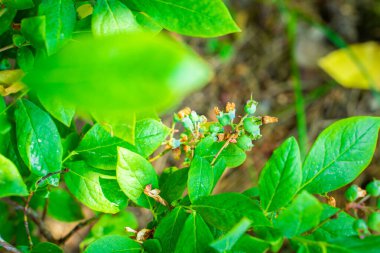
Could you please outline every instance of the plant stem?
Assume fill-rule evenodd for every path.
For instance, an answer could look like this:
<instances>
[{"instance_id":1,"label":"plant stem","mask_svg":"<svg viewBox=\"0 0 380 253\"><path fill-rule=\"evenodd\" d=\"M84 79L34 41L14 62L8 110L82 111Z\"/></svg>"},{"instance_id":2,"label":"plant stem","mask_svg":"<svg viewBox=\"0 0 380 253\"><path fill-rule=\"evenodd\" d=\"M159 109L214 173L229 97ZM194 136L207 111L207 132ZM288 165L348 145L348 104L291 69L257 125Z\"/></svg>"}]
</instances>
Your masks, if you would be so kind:
<instances>
[{"instance_id":1,"label":"plant stem","mask_svg":"<svg viewBox=\"0 0 380 253\"><path fill-rule=\"evenodd\" d=\"M6 46L2 48L0 48L0 53L5 51L16 47L16 46L12 44L7 46Z\"/></svg>"},{"instance_id":2,"label":"plant stem","mask_svg":"<svg viewBox=\"0 0 380 253\"><path fill-rule=\"evenodd\" d=\"M19 250L12 245L7 242L0 236L0 244L6 251L14 253L22 253Z\"/></svg>"},{"instance_id":3,"label":"plant stem","mask_svg":"<svg viewBox=\"0 0 380 253\"><path fill-rule=\"evenodd\" d=\"M304 159L308 148L308 140L306 119L304 98L302 92L302 85L301 81L300 72L296 60L296 52L297 26L297 14L288 10L287 6L285 5L284 1L280 1L280 10L284 15L287 21L287 26L288 40L290 48L291 64L294 94L295 96L295 104L298 136L300 144L300 148L301 158Z\"/></svg>"},{"instance_id":4,"label":"plant stem","mask_svg":"<svg viewBox=\"0 0 380 253\"><path fill-rule=\"evenodd\" d=\"M152 162L160 158L169 152L171 149L165 149L164 151L153 157L149 159L149 162Z\"/></svg>"},{"instance_id":5,"label":"plant stem","mask_svg":"<svg viewBox=\"0 0 380 253\"><path fill-rule=\"evenodd\" d=\"M31 237L30 228L29 230L28 215L28 210L30 202L35 192L33 191L31 191L26 202L25 206L23 212L24 210L24 224L26 232L28 239L30 249L34 248L33 247L33 243Z\"/></svg>"},{"instance_id":6,"label":"plant stem","mask_svg":"<svg viewBox=\"0 0 380 253\"><path fill-rule=\"evenodd\" d=\"M88 219L84 221L79 223L69 232L63 237L62 238L58 240L58 244L63 244L75 233L82 228L88 225L92 222L100 218L98 217L100 216L95 216L93 217Z\"/></svg>"}]
</instances>

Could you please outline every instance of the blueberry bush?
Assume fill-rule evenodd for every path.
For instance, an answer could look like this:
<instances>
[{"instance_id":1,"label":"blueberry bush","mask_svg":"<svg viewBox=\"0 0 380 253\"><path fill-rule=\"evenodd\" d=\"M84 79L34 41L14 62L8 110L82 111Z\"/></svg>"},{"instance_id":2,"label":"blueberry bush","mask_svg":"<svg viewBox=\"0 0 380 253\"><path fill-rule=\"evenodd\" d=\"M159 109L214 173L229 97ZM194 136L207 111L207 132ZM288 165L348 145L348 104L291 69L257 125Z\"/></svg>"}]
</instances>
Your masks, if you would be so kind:
<instances>
[{"instance_id":1,"label":"blueberry bush","mask_svg":"<svg viewBox=\"0 0 380 253\"><path fill-rule=\"evenodd\" d=\"M214 193L214 188L226 170L238 167L244 163L255 141L263 137L260 130L268 124L276 124L276 117L255 115L258 103L251 98L239 109L231 101L221 108L214 107L215 120L209 119L188 107L173 113L171 125L164 125L159 115L169 112L190 93L204 86L212 77L211 68L176 35L207 38L220 36L240 31L222 0L99 0L95 1L63 0L2 0L0 5L0 134L0 249L11 252L63 252L64 245L82 228L90 230L74 247L88 253L127 252L281 252L378 252L380 243L380 180L374 179L363 189L353 183L345 192L347 203L340 208L331 193L352 183L370 164L376 148L380 121L378 117L360 116L340 120L327 127L318 137L303 160L296 138L290 137L275 150L259 176L258 185L241 192ZM169 152L177 161L177 166L168 166L159 174L154 163ZM66 235L57 238L52 227L47 225L50 219L72 227ZM149 213L150 221L140 227L130 207Z\"/></svg>"}]
</instances>

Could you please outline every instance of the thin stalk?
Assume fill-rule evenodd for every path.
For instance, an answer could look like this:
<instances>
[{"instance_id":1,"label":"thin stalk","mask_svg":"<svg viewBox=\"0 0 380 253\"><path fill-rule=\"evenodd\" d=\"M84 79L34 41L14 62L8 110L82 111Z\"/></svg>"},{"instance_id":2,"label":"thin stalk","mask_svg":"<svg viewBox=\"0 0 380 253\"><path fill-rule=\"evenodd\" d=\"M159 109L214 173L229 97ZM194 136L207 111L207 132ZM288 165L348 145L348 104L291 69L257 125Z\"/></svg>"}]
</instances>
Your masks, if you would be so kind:
<instances>
[{"instance_id":1,"label":"thin stalk","mask_svg":"<svg viewBox=\"0 0 380 253\"><path fill-rule=\"evenodd\" d=\"M295 98L295 102L297 130L300 144L300 148L301 158L304 159L306 153L308 148L308 139L306 118L305 109L305 103L304 98L302 92L302 85L300 71L296 61L296 53L297 25L297 21L298 19L296 13L290 12L281 0L281 10L286 17L287 25L287 30L288 40L290 48L291 64L291 69L293 82L293 86Z\"/></svg>"}]
</instances>

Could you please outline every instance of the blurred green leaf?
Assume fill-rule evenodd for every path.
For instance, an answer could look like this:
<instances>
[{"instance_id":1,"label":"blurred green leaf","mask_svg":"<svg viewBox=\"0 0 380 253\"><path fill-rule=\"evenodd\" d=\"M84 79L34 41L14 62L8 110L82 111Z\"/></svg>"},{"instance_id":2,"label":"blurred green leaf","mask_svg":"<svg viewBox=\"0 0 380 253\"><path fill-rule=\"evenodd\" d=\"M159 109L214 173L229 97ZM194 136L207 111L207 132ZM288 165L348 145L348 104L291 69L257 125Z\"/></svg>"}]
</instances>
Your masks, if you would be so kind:
<instances>
[{"instance_id":1,"label":"blurred green leaf","mask_svg":"<svg viewBox=\"0 0 380 253\"><path fill-rule=\"evenodd\" d=\"M22 47L18 49L17 54L17 63L21 69L25 72L27 72L31 70L33 68L34 64L34 55L30 49L28 48L30 47Z\"/></svg>"},{"instance_id":2,"label":"blurred green leaf","mask_svg":"<svg viewBox=\"0 0 380 253\"><path fill-rule=\"evenodd\" d=\"M131 10L121 2L117 0L98 0L95 5L92 17L92 31L94 35L98 36L116 34L137 31L140 29Z\"/></svg>"},{"instance_id":3,"label":"blurred green leaf","mask_svg":"<svg viewBox=\"0 0 380 253\"><path fill-rule=\"evenodd\" d=\"M182 196L186 188L189 169L188 168L178 169L173 169L173 167L164 170L160 177L159 183L161 192L160 195L161 197L170 203L180 199ZM163 174L166 178L164 181L163 178Z\"/></svg>"},{"instance_id":4,"label":"blurred green leaf","mask_svg":"<svg viewBox=\"0 0 380 253\"><path fill-rule=\"evenodd\" d=\"M24 196L28 195L28 191L26 186L19 172L15 166L12 162L2 155L0 153L0 198L10 196Z\"/></svg>"},{"instance_id":5,"label":"blurred green leaf","mask_svg":"<svg viewBox=\"0 0 380 253\"><path fill-rule=\"evenodd\" d=\"M254 237L247 235L243 235L233 248L231 252L249 252L253 249L255 249L255 253L262 253L267 252L270 248L270 244L264 240Z\"/></svg>"},{"instance_id":6,"label":"blurred green leaf","mask_svg":"<svg viewBox=\"0 0 380 253\"><path fill-rule=\"evenodd\" d=\"M183 0L164 0L160 1L138 0L132 0L133 4L143 12L154 18L161 26L168 30L190 36L207 37L214 37L241 31L235 23L223 2L220 0L211 1Z\"/></svg>"},{"instance_id":7,"label":"blurred green leaf","mask_svg":"<svg viewBox=\"0 0 380 253\"><path fill-rule=\"evenodd\" d=\"M33 0L4 0L2 1L5 5L6 6L14 9L21 10L28 9L34 7L34 3Z\"/></svg>"},{"instance_id":8,"label":"blurred green leaf","mask_svg":"<svg viewBox=\"0 0 380 253\"><path fill-rule=\"evenodd\" d=\"M16 14L16 10L12 8L7 7L5 8L0 9L0 35L1 35L6 31L11 28L11 24Z\"/></svg>"},{"instance_id":9,"label":"blurred green leaf","mask_svg":"<svg viewBox=\"0 0 380 253\"><path fill-rule=\"evenodd\" d=\"M79 201L87 206L93 210L102 212L107 213L116 213L120 211L118 205L112 202L106 198L102 190L99 180L100 174L91 169L92 168L82 161L74 162L66 164L70 171L65 174L64 178L67 186L70 191Z\"/></svg>"},{"instance_id":10,"label":"blurred green leaf","mask_svg":"<svg viewBox=\"0 0 380 253\"><path fill-rule=\"evenodd\" d=\"M211 72L208 66L199 58L185 47L166 38L137 33L103 37L96 40L92 39L85 39L68 45L58 53L47 59L42 60L35 66L34 70L28 73L24 79L25 83L38 92L53 96L57 96L88 111L101 115L107 115L110 119L114 115L114 119L132 111L145 111L155 109L162 112L180 101L190 92L203 86L211 77Z\"/></svg>"},{"instance_id":11,"label":"blurred green leaf","mask_svg":"<svg viewBox=\"0 0 380 253\"><path fill-rule=\"evenodd\" d=\"M28 100L23 99L17 102L17 108L15 112L16 126L18 149L23 160L33 174L41 177L53 172L61 171L62 147L60 137L56 126L48 114ZM51 176L46 180L53 185L58 185L60 174L55 175Z\"/></svg>"},{"instance_id":12,"label":"blurred green leaf","mask_svg":"<svg viewBox=\"0 0 380 253\"><path fill-rule=\"evenodd\" d=\"M24 18L21 22L21 31L23 35L36 49L45 50L46 50L45 42L46 40L46 33L45 29L46 25L46 17L44 16L38 16L36 17Z\"/></svg>"},{"instance_id":13,"label":"blurred green leaf","mask_svg":"<svg viewBox=\"0 0 380 253\"><path fill-rule=\"evenodd\" d=\"M326 193L337 189L353 181L370 163L374 153L376 146L380 124L380 118L376 117L366 117L353 117L341 120L336 122L324 130L317 138L305 160L303 167L303 182L301 187L312 193Z\"/></svg>"},{"instance_id":14,"label":"blurred green leaf","mask_svg":"<svg viewBox=\"0 0 380 253\"><path fill-rule=\"evenodd\" d=\"M151 184L153 189L158 189L158 181L156 172L151 164L145 159L141 156L131 151L121 147L118 147L118 159L116 171L117 175L117 180L120 186L123 191L128 197L130 199L137 204L144 207L148 208L152 207L148 196L144 194L144 190L147 185Z\"/></svg>"},{"instance_id":15,"label":"blurred green leaf","mask_svg":"<svg viewBox=\"0 0 380 253\"><path fill-rule=\"evenodd\" d=\"M63 251L60 247L55 244L48 242L40 242L42 243L38 243L36 246L35 245L31 251L31 253L63 253Z\"/></svg>"},{"instance_id":16,"label":"blurred green leaf","mask_svg":"<svg viewBox=\"0 0 380 253\"><path fill-rule=\"evenodd\" d=\"M68 192L61 188L57 188L51 190L49 194L48 214L52 217L60 221L67 222L72 222L80 220L84 218L81 209L80 205L76 202Z\"/></svg>"},{"instance_id":17,"label":"blurred green leaf","mask_svg":"<svg viewBox=\"0 0 380 253\"><path fill-rule=\"evenodd\" d=\"M191 253L195 252L200 253L205 253L210 252L209 244L213 241L213 237L208 227L200 215L194 212L190 215L189 215L183 227L178 240L175 251L177 253Z\"/></svg>"},{"instance_id":18,"label":"blurred green leaf","mask_svg":"<svg viewBox=\"0 0 380 253\"><path fill-rule=\"evenodd\" d=\"M299 148L297 142L294 138L289 138L278 148L274 152L262 171L259 180L259 186L261 205L265 211L275 211L289 203L293 198L299 189L302 179L301 161Z\"/></svg>"}]
</instances>

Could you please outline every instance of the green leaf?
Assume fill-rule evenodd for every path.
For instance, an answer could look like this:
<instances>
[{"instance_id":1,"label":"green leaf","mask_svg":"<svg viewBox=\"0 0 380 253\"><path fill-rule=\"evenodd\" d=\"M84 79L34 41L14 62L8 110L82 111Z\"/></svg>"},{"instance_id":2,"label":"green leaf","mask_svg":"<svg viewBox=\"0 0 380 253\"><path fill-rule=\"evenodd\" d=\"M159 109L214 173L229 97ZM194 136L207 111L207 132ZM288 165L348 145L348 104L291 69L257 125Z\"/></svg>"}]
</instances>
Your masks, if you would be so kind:
<instances>
[{"instance_id":1,"label":"green leaf","mask_svg":"<svg viewBox=\"0 0 380 253\"><path fill-rule=\"evenodd\" d=\"M46 20L45 35L46 33L46 47L48 55L54 54L56 52L70 39L74 30L76 21L76 13L73 0L61 0L57 2L56 0L42 0L38 10L39 15L45 16Z\"/></svg>"},{"instance_id":2,"label":"green leaf","mask_svg":"<svg viewBox=\"0 0 380 253\"><path fill-rule=\"evenodd\" d=\"M24 162L28 166L32 173L38 176L46 176L47 174L61 170L62 148L60 137L57 128L49 115L31 102L24 99L17 102L17 108L15 112L16 124L16 128L18 147L19 152ZM53 175L46 180L53 185L58 185L60 174Z\"/></svg>"},{"instance_id":3,"label":"green leaf","mask_svg":"<svg viewBox=\"0 0 380 253\"><path fill-rule=\"evenodd\" d=\"M19 48L17 52L17 63L21 69L25 72L26 72L30 71L33 68L34 64L34 56L33 52L29 49L30 48L25 46L20 48Z\"/></svg>"},{"instance_id":4,"label":"green leaf","mask_svg":"<svg viewBox=\"0 0 380 253\"><path fill-rule=\"evenodd\" d=\"M146 13L142 12L133 12L135 16L135 18L137 22L140 26L142 30L146 32L150 32L154 34L158 34L162 29L162 27L158 24L149 16Z\"/></svg>"},{"instance_id":5,"label":"green leaf","mask_svg":"<svg viewBox=\"0 0 380 253\"><path fill-rule=\"evenodd\" d=\"M139 253L141 252L141 248L140 244L133 240L129 238L123 236L115 235L110 235L101 238L95 241L88 246L84 252L85 253L112 253L116 252L131 253Z\"/></svg>"},{"instance_id":6,"label":"green leaf","mask_svg":"<svg viewBox=\"0 0 380 253\"><path fill-rule=\"evenodd\" d=\"M331 218L331 219L313 233L313 234L316 239L325 241L338 238L353 236L357 235L357 233L353 228L353 226L355 219L351 216L344 212L338 214L337 213L338 217Z\"/></svg>"},{"instance_id":7,"label":"green leaf","mask_svg":"<svg viewBox=\"0 0 380 253\"><path fill-rule=\"evenodd\" d=\"M128 202L128 199L124 193L121 189L116 179L109 179L101 178L100 176L99 180L102 191L105 197L112 202L116 204L121 208L126 206Z\"/></svg>"},{"instance_id":8,"label":"green leaf","mask_svg":"<svg viewBox=\"0 0 380 253\"><path fill-rule=\"evenodd\" d=\"M70 191L79 201L93 210L106 213L115 213L119 212L119 208L117 204L112 202L106 198L102 190L99 180L100 174L92 170L86 163L82 161L77 161L79 162L68 163L67 166L69 168L69 172L65 174L65 181L67 186Z\"/></svg>"},{"instance_id":9,"label":"green leaf","mask_svg":"<svg viewBox=\"0 0 380 253\"><path fill-rule=\"evenodd\" d=\"M230 231L209 245L213 248L218 252L222 253L231 250L238 241L244 234L249 228L252 222L248 219L247 218L243 218L240 222L235 225Z\"/></svg>"},{"instance_id":10,"label":"green leaf","mask_svg":"<svg viewBox=\"0 0 380 253\"><path fill-rule=\"evenodd\" d=\"M373 156L376 146L380 124L380 118L372 117L354 117L341 120L333 124L322 132L317 138L305 160L303 167L303 181L302 188L312 193L326 193L337 189L353 181L369 164Z\"/></svg>"},{"instance_id":11,"label":"green leaf","mask_svg":"<svg viewBox=\"0 0 380 253\"><path fill-rule=\"evenodd\" d=\"M157 120L151 119L144 119L136 122L135 139L135 144L138 153L142 155L143 157L147 157L153 153L158 147L162 145L168 135L169 135L170 129Z\"/></svg>"},{"instance_id":12,"label":"green leaf","mask_svg":"<svg viewBox=\"0 0 380 253\"><path fill-rule=\"evenodd\" d=\"M38 16L36 17L26 18L22 19L21 24L21 31L23 35L32 45L34 47L37 49L45 50L46 30L45 32L46 22L46 17L44 16Z\"/></svg>"},{"instance_id":13,"label":"green leaf","mask_svg":"<svg viewBox=\"0 0 380 253\"><path fill-rule=\"evenodd\" d=\"M289 203L298 191L302 181L302 175L300 153L298 145L295 139L293 137L286 140L280 147L276 149L271 157L262 170L259 181L259 186L261 205L264 210L269 211L275 211Z\"/></svg>"},{"instance_id":14,"label":"green leaf","mask_svg":"<svg viewBox=\"0 0 380 253\"><path fill-rule=\"evenodd\" d=\"M45 109L55 118L65 125L69 127L70 127L71 123L72 120L75 114L75 107L69 104L66 104L60 100L61 99L57 97L45 96L44 94L38 96L39 100Z\"/></svg>"},{"instance_id":15,"label":"green leaf","mask_svg":"<svg viewBox=\"0 0 380 253\"><path fill-rule=\"evenodd\" d=\"M0 153L0 198L10 196L24 196L28 195L28 191L26 186L22 179L22 178L19 172L15 166L12 162L2 155Z\"/></svg>"},{"instance_id":16,"label":"green leaf","mask_svg":"<svg viewBox=\"0 0 380 253\"><path fill-rule=\"evenodd\" d=\"M85 135L82 139L78 147L75 151L85 160L87 164L91 165L93 167L106 170L115 170L117 162L117 147L123 147L132 150L136 150L133 146L123 140L116 137L112 137L110 133L103 128L100 124L95 124Z\"/></svg>"},{"instance_id":17,"label":"green leaf","mask_svg":"<svg viewBox=\"0 0 380 253\"><path fill-rule=\"evenodd\" d=\"M135 31L139 30L139 26L136 21L134 16L130 9L119 1L117 0L98 0L95 5L92 17L92 31L95 36L118 34L128 32Z\"/></svg>"},{"instance_id":18,"label":"green leaf","mask_svg":"<svg viewBox=\"0 0 380 253\"><path fill-rule=\"evenodd\" d=\"M177 253L194 253L192 252L201 253L205 253L210 252L209 244L213 241L213 237L207 225L204 221L201 216L194 212L190 215L188 217L183 227L178 240L175 251Z\"/></svg>"},{"instance_id":19,"label":"green leaf","mask_svg":"<svg viewBox=\"0 0 380 253\"><path fill-rule=\"evenodd\" d=\"M328 241L331 243L341 247L347 249L348 252L357 253L375 253L379 252L380 238L380 236L376 235L378 236L369 236L364 238L360 238L356 236L350 237L341 238L334 240Z\"/></svg>"},{"instance_id":20,"label":"green leaf","mask_svg":"<svg viewBox=\"0 0 380 253\"><path fill-rule=\"evenodd\" d=\"M9 143L10 143L10 137L9 133L11 128L11 125L8 120L7 114L5 110L7 107L7 106L3 98L0 98L0 154L4 154L7 151Z\"/></svg>"},{"instance_id":21,"label":"green leaf","mask_svg":"<svg viewBox=\"0 0 380 253\"><path fill-rule=\"evenodd\" d=\"M223 159L224 159L228 168L232 168L240 166L246 159L246 155L244 151L235 144L230 143L218 156L216 162L218 162ZM219 152L225 144L225 142L215 142L212 136L209 136L202 140L196 147L195 154L202 157L206 159L211 163L215 157Z\"/></svg>"},{"instance_id":22,"label":"green leaf","mask_svg":"<svg viewBox=\"0 0 380 253\"><path fill-rule=\"evenodd\" d=\"M144 193L144 189L148 184L152 184L152 189L158 189L158 182L157 175L152 165L145 159L141 156L133 152L121 147L118 147L118 159L116 171L117 175L117 180L122 190L128 197L130 199L137 204L144 207L150 208L151 205L150 200Z\"/></svg>"},{"instance_id":23,"label":"green leaf","mask_svg":"<svg viewBox=\"0 0 380 253\"><path fill-rule=\"evenodd\" d=\"M48 96L57 96L70 103L76 105L85 110L110 117L116 118L132 111L145 111L155 109L161 112L181 101L190 92L202 87L211 77L211 70L203 61L187 48L169 39L157 36L153 38L148 34L138 33L136 34L125 34L114 36L108 36L96 39L85 39L69 44L58 53L47 59L43 59L36 64L34 69L25 76L23 80L27 85L40 93L44 93Z\"/></svg>"},{"instance_id":24,"label":"green leaf","mask_svg":"<svg viewBox=\"0 0 380 253\"><path fill-rule=\"evenodd\" d=\"M91 229L91 236L97 239L102 237L106 235L127 235L127 232L125 231L125 227L129 227L133 229L138 229L138 221L133 213L127 211L123 211L115 215L111 215L107 214L102 216L99 220Z\"/></svg>"},{"instance_id":25,"label":"green leaf","mask_svg":"<svg viewBox=\"0 0 380 253\"><path fill-rule=\"evenodd\" d=\"M231 17L226 7L221 0L207 1L185 0L164 0L160 1L156 0L152 1L144 0L132 0L135 6L152 17L163 27L168 30L190 36L205 37L214 37L240 31L240 30Z\"/></svg>"},{"instance_id":26,"label":"green leaf","mask_svg":"<svg viewBox=\"0 0 380 253\"><path fill-rule=\"evenodd\" d=\"M279 229L283 234L285 236L289 238L300 234L309 230L319 224L322 211L322 206L317 199L310 194L305 191L300 193L286 209L278 215L274 222L275 227Z\"/></svg>"},{"instance_id":27,"label":"green leaf","mask_svg":"<svg viewBox=\"0 0 380 253\"><path fill-rule=\"evenodd\" d=\"M174 201L179 200L182 196L186 188L187 184L188 175L189 169L187 168L173 170L173 167L164 170L160 177L159 183L161 192L159 195L169 203L173 203ZM163 175L165 175L167 179L163 180L161 179L163 179Z\"/></svg>"},{"instance_id":28,"label":"green leaf","mask_svg":"<svg viewBox=\"0 0 380 253\"><path fill-rule=\"evenodd\" d=\"M34 7L34 3L33 0L6 0L2 1L5 5L6 6L17 10L21 10L28 9Z\"/></svg>"},{"instance_id":29,"label":"green leaf","mask_svg":"<svg viewBox=\"0 0 380 253\"><path fill-rule=\"evenodd\" d=\"M191 163L189 171L188 180L188 192L190 199L192 202L196 201L199 197L206 196L210 194L213 188L214 182L213 183L214 177L213 169L210 164L207 160L199 156L195 156Z\"/></svg>"},{"instance_id":30,"label":"green leaf","mask_svg":"<svg viewBox=\"0 0 380 253\"><path fill-rule=\"evenodd\" d=\"M215 187L221 177L227 166L227 164L225 158L220 158L222 159L218 159L214 166L212 166L213 174L214 174L213 187Z\"/></svg>"},{"instance_id":31,"label":"green leaf","mask_svg":"<svg viewBox=\"0 0 380 253\"><path fill-rule=\"evenodd\" d=\"M68 192L63 189L58 188L50 191L49 196L48 215L60 221L67 222L72 222L80 220L84 218L81 209L80 205L76 202Z\"/></svg>"},{"instance_id":32,"label":"green leaf","mask_svg":"<svg viewBox=\"0 0 380 253\"><path fill-rule=\"evenodd\" d=\"M252 251L252 249L256 249L253 251L256 253L262 253L267 252L270 247L269 243L261 239L247 235L243 235L241 239L237 242L235 246L233 247L232 252L247 252L247 253Z\"/></svg>"},{"instance_id":33,"label":"green leaf","mask_svg":"<svg viewBox=\"0 0 380 253\"><path fill-rule=\"evenodd\" d=\"M177 207L161 220L154 233L154 238L158 239L161 243L163 252L168 253L174 252L180 233L181 232L185 222L188 215L181 207Z\"/></svg>"},{"instance_id":34,"label":"green leaf","mask_svg":"<svg viewBox=\"0 0 380 253\"><path fill-rule=\"evenodd\" d=\"M12 8L6 7L1 9L0 10L0 35L1 35L9 29L11 28L12 21L16 14L16 10Z\"/></svg>"},{"instance_id":35,"label":"green leaf","mask_svg":"<svg viewBox=\"0 0 380 253\"><path fill-rule=\"evenodd\" d=\"M31 253L63 253L63 250L55 244L48 242L42 242L33 247Z\"/></svg>"},{"instance_id":36,"label":"green leaf","mask_svg":"<svg viewBox=\"0 0 380 253\"><path fill-rule=\"evenodd\" d=\"M241 194L235 193L224 193L216 195L203 197L197 200L193 203L192 208L198 212L208 224L209 224L220 230L227 231L229 230L244 217L246 217L254 222L251 224L254 226L267 225L269 224L258 204L249 198Z\"/></svg>"},{"instance_id":37,"label":"green leaf","mask_svg":"<svg viewBox=\"0 0 380 253\"><path fill-rule=\"evenodd\" d=\"M160 253L162 252L162 248L160 243L159 240L155 239L147 239L149 240L145 240L143 243L144 252L151 253Z\"/></svg>"},{"instance_id":38,"label":"green leaf","mask_svg":"<svg viewBox=\"0 0 380 253\"><path fill-rule=\"evenodd\" d=\"M111 133L112 136L115 136L128 142L134 145L135 141L135 137L136 117L136 113L132 112L116 113L117 112L111 113L93 112L92 115L95 119L98 122L102 125L104 129Z\"/></svg>"}]
</instances>

